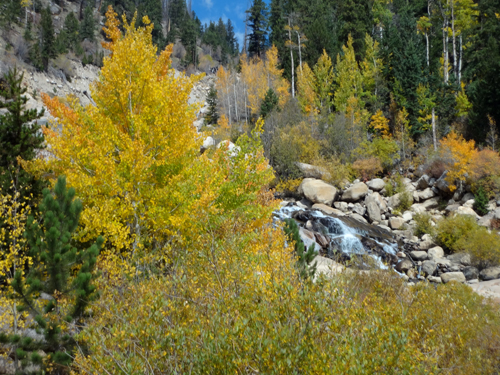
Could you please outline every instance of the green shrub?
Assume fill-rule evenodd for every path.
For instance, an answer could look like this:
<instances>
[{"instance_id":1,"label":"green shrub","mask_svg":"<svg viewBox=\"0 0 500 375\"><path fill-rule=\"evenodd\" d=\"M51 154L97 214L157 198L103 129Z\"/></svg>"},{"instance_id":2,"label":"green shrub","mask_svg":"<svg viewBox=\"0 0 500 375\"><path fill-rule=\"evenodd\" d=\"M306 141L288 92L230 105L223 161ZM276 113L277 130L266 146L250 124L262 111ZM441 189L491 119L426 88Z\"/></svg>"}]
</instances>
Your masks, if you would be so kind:
<instances>
[{"instance_id":1,"label":"green shrub","mask_svg":"<svg viewBox=\"0 0 500 375\"><path fill-rule=\"evenodd\" d=\"M486 215L488 212L487 206L488 204L488 198L482 186L480 186L475 195L475 200L474 205L473 207L476 212L481 215Z\"/></svg>"},{"instance_id":2,"label":"green shrub","mask_svg":"<svg viewBox=\"0 0 500 375\"><path fill-rule=\"evenodd\" d=\"M472 258L472 263L480 269L500 264L500 236L494 232L490 232L487 228L483 227L477 226L455 243L455 247L460 250L470 253Z\"/></svg>"},{"instance_id":3,"label":"green shrub","mask_svg":"<svg viewBox=\"0 0 500 375\"><path fill-rule=\"evenodd\" d=\"M420 236L426 234L433 234L435 229L433 225L432 224L432 218L430 214L426 212L422 213L419 213L415 214L413 218L416 222L415 234L416 236Z\"/></svg>"},{"instance_id":4,"label":"green shrub","mask_svg":"<svg viewBox=\"0 0 500 375\"><path fill-rule=\"evenodd\" d=\"M474 218L468 215L456 215L453 217L449 217L443 220L439 221L436 227L435 239L438 244L450 252L454 252L462 250L461 245L458 247L457 243L479 227Z\"/></svg>"}]
</instances>

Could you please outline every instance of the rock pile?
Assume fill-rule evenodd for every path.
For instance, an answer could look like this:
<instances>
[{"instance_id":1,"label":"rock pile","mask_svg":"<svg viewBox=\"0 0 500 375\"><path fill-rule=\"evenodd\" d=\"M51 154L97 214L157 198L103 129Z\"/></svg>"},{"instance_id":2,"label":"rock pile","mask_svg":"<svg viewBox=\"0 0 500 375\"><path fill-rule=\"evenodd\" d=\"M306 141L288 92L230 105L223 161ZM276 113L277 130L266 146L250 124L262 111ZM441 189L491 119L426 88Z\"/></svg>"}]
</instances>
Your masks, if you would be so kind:
<instances>
[{"instance_id":1,"label":"rock pile","mask_svg":"<svg viewBox=\"0 0 500 375\"><path fill-rule=\"evenodd\" d=\"M341 190L322 180L310 177L314 173L319 174L317 167L301 164L301 170L307 172L298 190L303 199L299 200L287 197L281 206L293 206L306 212L316 210L333 217L346 219L385 231L398 242L398 253L383 260L393 264L395 269L411 282L425 279L435 283L447 283L451 281L474 283L484 280L500 279L500 267L491 267L480 271L471 265L471 257L468 253L445 254L444 250L435 243L429 234L419 237L412 235L416 226L415 213L429 213L434 223L449 215L468 215L476 219L479 225L490 227L494 220L500 220L500 202L493 201L489 202L489 213L481 218L473 209L474 195L466 188L460 188L452 195L448 184L445 179L446 172L438 179L431 178L420 170L415 171L413 179L407 178L403 180L407 195L412 203L408 210L401 212L398 207L401 200L400 193L388 197L385 180L378 178L365 182L357 180ZM294 214L305 231L309 231L310 242L316 243L319 249L326 249L334 245L319 232L314 230L314 222L301 220L308 215Z\"/></svg>"}]
</instances>

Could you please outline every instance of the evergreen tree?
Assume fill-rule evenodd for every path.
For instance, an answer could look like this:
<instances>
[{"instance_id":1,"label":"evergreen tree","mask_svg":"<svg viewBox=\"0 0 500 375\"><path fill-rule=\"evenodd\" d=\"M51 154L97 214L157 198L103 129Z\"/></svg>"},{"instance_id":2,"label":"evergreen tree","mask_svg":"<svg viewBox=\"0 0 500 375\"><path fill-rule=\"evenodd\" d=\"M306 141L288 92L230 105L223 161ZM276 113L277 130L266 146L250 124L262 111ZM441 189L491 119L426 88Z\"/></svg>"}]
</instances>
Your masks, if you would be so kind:
<instances>
[{"instance_id":1,"label":"evergreen tree","mask_svg":"<svg viewBox=\"0 0 500 375\"><path fill-rule=\"evenodd\" d=\"M93 14L93 10L91 6L90 5L85 8L83 19L80 26L80 38L82 41L86 39L91 40L89 41L94 41L95 37L95 22Z\"/></svg>"},{"instance_id":2,"label":"evergreen tree","mask_svg":"<svg viewBox=\"0 0 500 375\"><path fill-rule=\"evenodd\" d=\"M300 237L299 228L295 220L291 219L286 219L285 222L284 230L289 240L294 241L295 245L295 251L298 259L296 265L298 269L300 274L304 279L313 278L316 272L317 262L312 263L317 254L316 253L314 243L307 249L305 247Z\"/></svg>"},{"instance_id":3,"label":"evergreen tree","mask_svg":"<svg viewBox=\"0 0 500 375\"><path fill-rule=\"evenodd\" d=\"M261 105L260 115L264 118L276 108L280 99L278 97L272 88L269 88Z\"/></svg>"},{"instance_id":4,"label":"evergreen tree","mask_svg":"<svg viewBox=\"0 0 500 375\"><path fill-rule=\"evenodd\" d=\"M365 45L365 34L370 34L373 28L373 18L372 11L373 1L359 0L344 0L339 3L339 12L338 16L340 21L341 27L339 31L339 35L340 43L344 44L347 43L348 36L351 35L353 39L353 46L356 53L356 58L359 62L364 57Z\"/></svg>"},{"instance_id":5,"label":"evergreen tree","mask_svg":"<svg viewBox=\"0 0 500 375\"><path fill-rule=\"evenodd\" d=\"M12 188L19 192L23 198L32 195L35 200L41 196L43 183L24 171L20 166L17 160L18 156L24 160L34 160L36 150L43 149L44 138L41 134L41 129L35 120L43 116L45 110L37 111L36 109L26 110L27 99L24 95L28 89L22 87L23 74L19 74L16 67L4 76L4 87L0 87L0 97L4 100L0 101L0 108L5 108L9 111L4 115L0 115L0 190L1 194L13 193Z\"/></svg>"},{"instance_id":6,"label":"evergreen tree","mask_svg":"<svg viewBox=\"0 0 500 375\"><path fill-rule=\"evenodd\" d=\"M267 6L263 0L254 0L254 1L250 9L245 12L248 14L248 25L251 29L251 33L248 37L249 42L248 47L248 51L250 55L256 55L260 58L262 53L265 49L267 44L267 35L268 13Z\"/></svg>"},{"instance_id":7,"label":"evergreen tree","mask_svg":"<svg viewBox=\"0 0 500 375\"><path fill-rule=\"evenodd\" d=\"M9 343L15 347L16 364L20 359L22 367L26 368L30 364L43 365L42 358L38 353L39 349L50 355L50 360L57 366L68 366L72 360L71 354L76 347L76 341L68 328L64 328L70 322L72 327L81 327L86 307L91 300L97 297L96 287L92 283L93 272L98 255L104 239L100 236L95 243L87 249L77 249L72 243L72 235L77 227L82 209L81 201L74 200L75 190L66 188L66 181L64 177L59 177L53 194L46 188L43 193L44 198L40 208L43 223L39 224L32 216L28 218L25 234L33 264L25 276L20 270L16 271L12 284L13 290L12 298L19 303L18 310L29 312L34 318L38 331L43 334L43 341L26 336L0 334L0 342ZM43 293L47 296L43 299L37 298ZM18 368L16 373L28 373ZM76 272L75 278L70 276Z\"/></svg>"},{"instance_id":8,"label":"evergreen tree","mask_svg":"<svg viewBox=\"0 0 500 375\"><path fill-rule=\"evenodd\" d=\"M206 125L210 125L217 124L219 116L218 114L217 107L218 102L217 95L217 91L213 85L212 85L207 96L208 111L205 117L205 123Z\"/></svg>"},{"instance_id":9,"label":"evergreen tree","mask_svg":"<svg viewBox=\"0 0 500 375\"><path fill-rule=\"evenodd\" d=\"M226 41L228 53L232 56L235 56L238 52L238 45L237 40L235 34L234 28L230 19L228 19L225 27L226 29Z\"/></svg>"},{"instance_id":10,"label":"evergreen tree","mask_svg":"<svg viewBox=\"0 0 500 375\"><path fill-rule=\"evenodd\" d=\"M154 27L152 33L153 42L157 45L160 50L164 49L165 43L165 39L162 28L162 7L161 0L142 0L138 8L138 19L142 20L143 16L147 15L150 21L153 23Z\"/></svg>"},{"instance_id":11,"label":"evergreen tree","mask_svg":"<svg viewBox=\"0 0 500 375\"><path fill-rule=\"evenodd\" d=\"M50 9L48 6L47 8L43 9L41 13L41 22L40 45L40 50L41 60L43 65L43 69L47 72L50 59L56 57L56 47L54 29Z\"/></svg>"}]
</instances>

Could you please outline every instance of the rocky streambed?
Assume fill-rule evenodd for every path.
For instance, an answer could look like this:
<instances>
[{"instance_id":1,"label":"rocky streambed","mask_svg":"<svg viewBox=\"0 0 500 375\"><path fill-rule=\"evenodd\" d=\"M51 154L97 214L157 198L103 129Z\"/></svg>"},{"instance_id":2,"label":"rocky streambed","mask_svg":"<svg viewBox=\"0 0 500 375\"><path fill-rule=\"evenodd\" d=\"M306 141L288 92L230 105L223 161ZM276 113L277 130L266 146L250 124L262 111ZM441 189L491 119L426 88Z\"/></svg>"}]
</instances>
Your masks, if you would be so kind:
<instances>
[{"instance_id":1,"label":"rocky streambed","mask_svg":"<svg viewBox=\"0 0 500 375\"><path fill-rule=\"evenodd\" d=\"M476 219L479 224L487 227L500 218L499 204L495 200L489 203L489 213L481 217L473 210L474 196L467 188L462 188L450 196L450 190L444 178L434 179L416 170L412 178L405 178L403 182L412 202L408 210L401 212L398 208L401 197L399 193L389 196L385 190L386 181L378 179L365 182L355 181L341 190L317 178L305 177L298 190L300 197L284 198L280 209L274 213L277 219L293 218L299 224L301 238L306 246L314 245L320 262L340 269L340 265L365 269L376 267L393 269L410 283L426 281L434 283L445 283L456 281L471 284L479 284L474 288L480 291L484 289L482 283L500 278L500 267L492 267L479 270L471 264L471 256L467 253L446 254L442 247L437 245L428 233L418 237L413 234L416 224L414 214L428 212L434 223L449 215L468 215ZM500 289L492 294L490 290L483 294L500 299ZM314 170L314 166L308 166L308 171Z\"/></svg>"}]
</instances>

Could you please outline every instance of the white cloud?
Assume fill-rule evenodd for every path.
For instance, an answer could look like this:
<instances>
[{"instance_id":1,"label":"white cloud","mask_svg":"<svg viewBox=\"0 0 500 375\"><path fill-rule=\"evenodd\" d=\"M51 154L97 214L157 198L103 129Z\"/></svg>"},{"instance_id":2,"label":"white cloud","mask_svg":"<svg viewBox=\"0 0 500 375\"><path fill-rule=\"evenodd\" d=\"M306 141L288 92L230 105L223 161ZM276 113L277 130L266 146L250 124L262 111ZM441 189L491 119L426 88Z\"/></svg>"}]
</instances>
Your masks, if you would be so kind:
<instances>
[{"instance_id":1,"label":"white cloud","mask_svg":"<svg viewBox=\"0 0 500 375\"><path fill-rule=\"evenodd\" d=\"M213 1L211 0L203 0L203 4L206 8L211 9L213 6Z\"/></svg>"}]
</instances>

